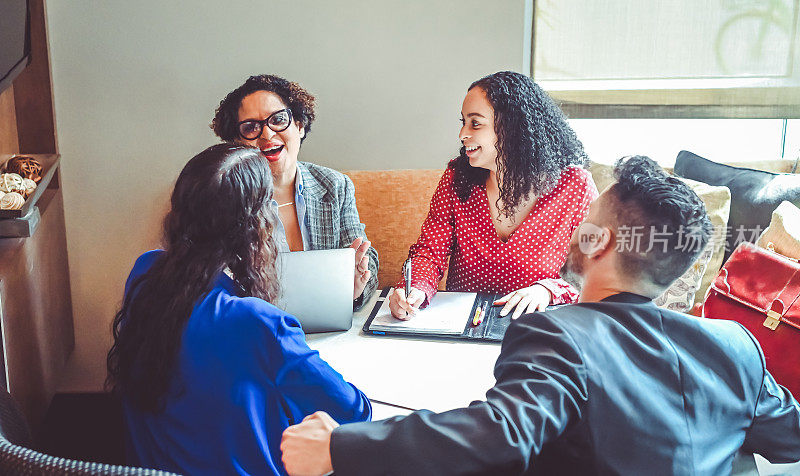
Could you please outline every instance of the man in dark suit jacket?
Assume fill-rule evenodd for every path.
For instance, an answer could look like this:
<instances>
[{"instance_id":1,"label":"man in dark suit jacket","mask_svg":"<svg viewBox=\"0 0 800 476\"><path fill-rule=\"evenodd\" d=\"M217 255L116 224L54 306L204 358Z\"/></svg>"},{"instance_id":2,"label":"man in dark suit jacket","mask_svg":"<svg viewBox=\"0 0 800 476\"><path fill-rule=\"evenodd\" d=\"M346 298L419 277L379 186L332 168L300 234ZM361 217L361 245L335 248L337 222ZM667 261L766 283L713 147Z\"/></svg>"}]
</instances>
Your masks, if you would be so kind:
<instances>
[{"instance_id":1,"label":"man in dark suit jacket","mask_svg":"<svg viewBox=\"0 0 800 476\"><path fill-rule=\"evenodd\" d=\"M486 401L439 414L423 411L378 422L338 425L321 411L283 432L282 457L289 474L322 474L333 469L340 475L355 474L727 474L738 449L758 453L773 462L800 461L800 406L787 390L777 384L766 370L758 342L740 325L731 321L709 320L658 308L651 302L691 265L710 238L711 226L701 200L682 182L665 174L652 160L639 156L620 161L615 171L617 182L591 205L586 221L576 232L561 276L581 288L580 303L548 311L524 315L509 327L495 369L496 385L486 393Z\"/></svg>"}]
</instances>

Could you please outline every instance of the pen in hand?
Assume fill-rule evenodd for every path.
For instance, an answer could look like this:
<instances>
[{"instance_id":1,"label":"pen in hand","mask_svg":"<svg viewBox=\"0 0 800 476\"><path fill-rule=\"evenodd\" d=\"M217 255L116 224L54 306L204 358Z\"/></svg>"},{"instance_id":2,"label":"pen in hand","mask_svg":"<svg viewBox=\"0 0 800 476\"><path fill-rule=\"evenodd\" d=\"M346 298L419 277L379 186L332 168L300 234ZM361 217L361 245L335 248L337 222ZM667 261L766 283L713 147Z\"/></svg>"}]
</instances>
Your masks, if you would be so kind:
<instances>
[{"instance_id":1,"label":"pen in hand","mask_svg":"<svg viewBox=\"0 0 800 476\"><path fill-rule=\"evenodd\" d=\"M411 265L411 257L404 262L403 267L404 283L406 299L410 296L411 289L412 270Z\"/></svg>"}]
</instances>

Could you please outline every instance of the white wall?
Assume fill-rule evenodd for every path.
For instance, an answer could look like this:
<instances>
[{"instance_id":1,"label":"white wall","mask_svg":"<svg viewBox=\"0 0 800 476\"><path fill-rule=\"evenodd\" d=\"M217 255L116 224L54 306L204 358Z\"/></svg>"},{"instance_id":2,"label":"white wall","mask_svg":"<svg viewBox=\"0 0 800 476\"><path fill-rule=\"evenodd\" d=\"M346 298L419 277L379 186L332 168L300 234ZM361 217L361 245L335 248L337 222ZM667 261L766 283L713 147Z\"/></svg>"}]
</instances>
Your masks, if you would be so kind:
<instances>
[{"instance_id":1,"label":"white wall","mask_svg":"<svg viewBox=\"0 0 800 476\"><path fill-rule=\"evenodd\" d=\"M524 0L352 0L194 1L116 0L86 2L52 0L47 3L58 139L62 160L69 257L75 321L76 350L62 383L62 391L99 391L105 376L105 357L110 341L110 324L121 298L121 289L135 257L156 245L168 195L179 170L191 156L216 141L208 126L219 100L251 74L274 73L299 82L318 97L318 117L300 158L340 169L440 168L457 152L460 105L468 83L488 73L505 69L521 71L524 64Z\"/></svg>"}]
</instances>

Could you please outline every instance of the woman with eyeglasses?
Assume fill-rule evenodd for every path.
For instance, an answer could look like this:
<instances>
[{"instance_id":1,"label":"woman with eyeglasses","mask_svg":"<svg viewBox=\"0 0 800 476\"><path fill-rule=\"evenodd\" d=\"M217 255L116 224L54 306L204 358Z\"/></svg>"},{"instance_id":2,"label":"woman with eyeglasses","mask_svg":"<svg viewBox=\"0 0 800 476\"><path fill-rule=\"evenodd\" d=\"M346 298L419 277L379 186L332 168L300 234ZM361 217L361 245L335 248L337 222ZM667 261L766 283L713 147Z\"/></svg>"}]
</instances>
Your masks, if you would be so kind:
<instances>
[{"instance_id":1,"label":"woman with eyeglasses","mask_svg":"<svg viewBox=\"0 0 800 476\"><path fill-rule=\"evenodd\" d=\"M410 293L407 297L400 282L389 297L391 313L399 319L410 319L418 308L433 297L449 261L446 290L503 293L501 317L514 310L513 318L523 313L544 309L547 305L571 302L577 298L577 291L559 277L559 272L566 259L573 230L584 220L590 202L599 195L590 174L583 167L587 158L582 146L563 114L546 93L527 76L513 72L499 72L475 81L469 88L462 105L459 138L462 144L459 156L450 162L437 187L419 238L409 251L412 272Z\"/></svg>"},{"instance_id":2,"label":"woman with eyeglasses","mask_svg":"<svg viewBox=\"0 0 800 476\"><path fill-rule=\"evenodd\" d=\"M221 144L208 148L190 160L179 175L171 199L171 208L164 221L164 249L147 252L137 260L126 283L123 305L113 321L114 343L108 355L108 383L122 397L128 456L131 464L186 474L286 474L281 461L280 447L282 431L320 409L335 414L334 418L352 422L368 420L372 414L369 400L309 348L297 319L272 305L280 291L276 269L277 248L274 238L277 222L271 203L273 193L271 172L259 151L239 145Z\"/></svg>"},{"instance_id":3,"label":"woman with eyeglasses","mask_svg":"<svg viewBox=\"0 0 800 476\"><path fill-rule=\"evenodd\" d=\"M348 177L332 169L307 162L297 161L301 144L308 135L315 117L315 98L298 84L273 75L259 75L251 77L221 100L210 128L223 140L257 148L268 162L274 181L274 196L270 206L279 218L275 233L279 251L291 251L353 247L356 251L356 265L354 279L354 308L358 309L366 303L377 287L378 255L367 239L356 208L353 183Z\"/></svg>"}]
</instances>

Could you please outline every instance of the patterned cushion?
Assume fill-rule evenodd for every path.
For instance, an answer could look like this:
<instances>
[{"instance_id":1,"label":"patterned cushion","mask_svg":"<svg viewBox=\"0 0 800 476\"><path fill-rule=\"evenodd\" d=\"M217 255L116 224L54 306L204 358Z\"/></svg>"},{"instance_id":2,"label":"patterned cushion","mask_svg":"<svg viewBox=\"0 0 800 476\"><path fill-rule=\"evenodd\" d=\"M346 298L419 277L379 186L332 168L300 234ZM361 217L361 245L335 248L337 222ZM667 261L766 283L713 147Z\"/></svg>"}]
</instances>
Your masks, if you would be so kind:
<instances>
[{"instance_id":1,"label":"patterned cushion","mask_svg":"<svg viewBox=\"0 0 800 476\"><path fill-rule=\"evenodd\" d=\"M615 181L613 173L614 167L615 166L590 162L588 168L597 187L598 192L602 193L605 189Z\"/></svg>"},{"instance_id":2,"label":"patterned cushion","mask_svg":"<svg viewBox=\"0 0 800 476\"><path fill-rule=\"evenodd\" d=\"M660 307L680 312L688 313L691 309L694 303L694 297L701 285L702 279L713 253L713 246L707 246L692 266L680 277L660 296L654 300L655 304Z\"/></svg>"},{"instance_id":3,"label":"patterned cushion","mask_svg":"<svg viewBox=\"0 0 800 476\"><path fill-rule=\"evenodd\" d=\"M762 233L756 244L767 249L768 243L772 243L774 251L785 256L795 259L800 259L800 208L787 201L783 201L772 214L771 221L767 229Z\"/></svg>"},{"instance_id":4,"label":"patterned cushion","mask_svg":"<svg viewBox=\"0 0 800 476\"><path fill-rule=\"evenodd\" d=\"M696 290L694 297L694 303L700 303L704 300L705 292L716 277L724 261L725 248L726 244L725 235L728 222L731 204L731 193L727 187L709 185L702 182L698 182L688 179L680 178L694 190L704 203L708 214L715 231L715 235L710 245L714 248L701 279L700 285Z\"/></svg>"}]
</instances>

